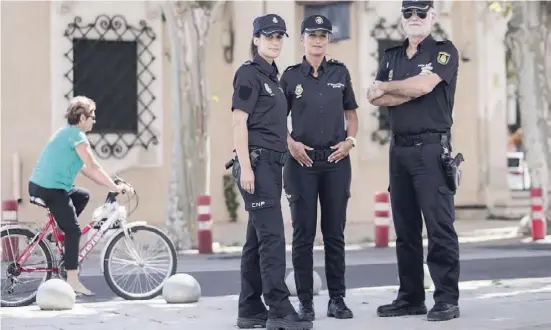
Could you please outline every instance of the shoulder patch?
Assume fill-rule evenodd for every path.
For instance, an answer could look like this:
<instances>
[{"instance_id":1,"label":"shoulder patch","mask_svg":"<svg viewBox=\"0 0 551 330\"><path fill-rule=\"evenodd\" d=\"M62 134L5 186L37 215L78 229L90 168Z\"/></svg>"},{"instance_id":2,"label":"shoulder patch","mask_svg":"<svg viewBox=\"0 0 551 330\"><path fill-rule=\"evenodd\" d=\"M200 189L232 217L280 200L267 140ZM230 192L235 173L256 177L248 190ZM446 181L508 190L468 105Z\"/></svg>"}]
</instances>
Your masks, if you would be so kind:
<instances>
[{"instance_id":1,"label":"shoulder patch","mask_svg":"<svg viewBox=\"0 0 551 330\"><path fill-rule=\"evenodd\" d=\"M289 71L291 70L299 67L301 63L297 63L299 64L292 65L287 67L284 71L284 72Z\"/></svg>"},{"instance_id":2,"label":"shoulder patch","mask_svg":"<svg viewBox=\"0 0 551 330\"><path fill-rule=\"evenodd\" d=\"M332 64L344 66L345 65L344 63L334 59L331 59L327 61L328 64Z\"/></svg>"},{"instance_id":3,"label":"shoulder patch","mask_svg":"<svg viewBox=\"0 0 551 330\"><path fill-rule=\"evenodd\" d=\"M402 45L401 44L396 46L390 47L384 50L384 53L389 53L393 51L395 51L402 47Z\"/></svg>"}]
</instances>

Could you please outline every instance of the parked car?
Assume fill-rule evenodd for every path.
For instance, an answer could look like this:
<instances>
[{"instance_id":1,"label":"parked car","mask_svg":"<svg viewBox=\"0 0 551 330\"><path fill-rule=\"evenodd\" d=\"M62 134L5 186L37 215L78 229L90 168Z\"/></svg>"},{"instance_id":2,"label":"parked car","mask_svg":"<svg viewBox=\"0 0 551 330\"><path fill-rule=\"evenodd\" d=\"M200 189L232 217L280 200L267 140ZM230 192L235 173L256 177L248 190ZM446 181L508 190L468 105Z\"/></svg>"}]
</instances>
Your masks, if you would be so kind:
<instances>
[{"instance_id":1,"label":"parked car","mask_svg":"<svg viewBox=\"0 0 551 330\"><path fill-rule=\"evenodd\" d=\"M514 190L529 190L531 186L530 173L523 152L508 152L507 155L508 179L508 183L509 189Z\"/></svg>"}]
</instances>

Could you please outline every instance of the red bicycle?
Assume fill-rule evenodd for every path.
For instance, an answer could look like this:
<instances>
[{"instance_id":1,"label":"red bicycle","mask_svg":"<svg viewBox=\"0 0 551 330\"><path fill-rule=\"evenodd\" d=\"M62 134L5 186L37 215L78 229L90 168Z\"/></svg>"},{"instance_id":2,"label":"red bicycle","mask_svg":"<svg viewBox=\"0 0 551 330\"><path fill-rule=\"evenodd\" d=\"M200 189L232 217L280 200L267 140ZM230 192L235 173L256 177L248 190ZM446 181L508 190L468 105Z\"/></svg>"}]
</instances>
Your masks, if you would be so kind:
<instances>
[{"instance_id":1,"label":"red bicycle","mask_svg":"<svg viewBox=\"0 0 551 330\"><path fill-rule=\"evenodd\" d=\"M108 237L101 254L100 268L110 289L120 297L129 300L141 300L152 299L160 294L165 280L176 273L177 265L177 254L173 243L164 232L144 221L127 222L127 217L138 207L138 197L135 193L136 207L127 214L127 208L117 202L118 193L109 192L104 203L93 211L93 221L86 225L82 231L82 237L90 236L79 251L79 265L101 240ZM66 272L63 261L64 245L64 236L46 205L40 198L31 196L30 202L47 210L48 221L43 229L36 231L24 224L4 225L0 230L2 265L3 272L1 287L1 307L17 307L30 305L35 302L37 289L41 283L50 279L54 274L66 280ZM10 300L26 283L26 275L40 275L36 286L22 291L28 294L19 300ZM44 259L42 263L30 262L35 252L40 253ZM158 275L157 280L150 282L147 274L148 270ZM125 260L115 256L121 249L129 258ZM129 266L137 266L139 274L131 275ZM49 232L55 246L53 250L47 239ZM153 248L149 254L142 253L142 247ZM115 267L120 264L124 267L119 273ZM130 284L131 289L123 288L123 284ZM125 182L119 178L115 178L115 182ZM106 236L109 231L114 234ZM146 234L145 238L140 236Z\"/></svg>"}]
</instances>

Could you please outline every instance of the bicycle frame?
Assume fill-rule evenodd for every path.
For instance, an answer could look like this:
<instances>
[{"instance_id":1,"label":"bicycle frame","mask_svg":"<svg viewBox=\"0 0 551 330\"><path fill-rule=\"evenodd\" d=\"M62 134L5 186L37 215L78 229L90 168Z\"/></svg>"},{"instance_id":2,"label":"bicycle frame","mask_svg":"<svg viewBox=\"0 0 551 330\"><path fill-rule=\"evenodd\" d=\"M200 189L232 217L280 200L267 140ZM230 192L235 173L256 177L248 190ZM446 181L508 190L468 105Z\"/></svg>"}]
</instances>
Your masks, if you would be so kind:
<instances>
[{"instance_id":1,"label":"bicycle frame","mask_svg":"<svg viewBox=\"0 0 551 330\"><path fill-rule=\"evenodd\" d=\"M87 224L82 231L82 235L86 235L99 221L103 221L102 225L93 236L89 239L79 251L78 263L80 264L86 257L102 239L105 234L116 221L120 220L122 225L126 220L126 208L119 205L117 201L113 201L105 203L94 211L94 215L101 220L95 220ZM62 255L64 247L62 241L62 234L58 231L58 227L53 216L48 209L48 221L45 227L36 234L29 245L28 245L15 261L18 266L20 272L59 272L57 265L52 268L35 268L31 267L27 268L23 266L36 246L43 240L50 230L55 238L55 243L60 255ZM104 215L110 215L105 221Z\"/></svg>"}]
</instances>

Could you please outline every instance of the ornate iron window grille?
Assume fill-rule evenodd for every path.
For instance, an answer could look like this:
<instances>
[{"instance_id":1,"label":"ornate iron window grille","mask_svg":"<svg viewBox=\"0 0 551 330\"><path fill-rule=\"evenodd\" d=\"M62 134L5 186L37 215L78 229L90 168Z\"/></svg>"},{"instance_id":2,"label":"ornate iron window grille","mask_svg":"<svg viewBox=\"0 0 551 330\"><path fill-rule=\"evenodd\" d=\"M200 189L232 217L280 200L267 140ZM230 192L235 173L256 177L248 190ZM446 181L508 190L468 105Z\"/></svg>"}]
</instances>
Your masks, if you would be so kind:
<instances>
[{"instance_id":1,"label":"ornate iron window grille","mask_svg":"<svg viewBox=\"0 0 551 330\"><path fill-rule=\"evenodd\" d=\"M377 41L379 45L386 44L395 44L403 42L407 37L401 25L401 19L399 19L394 23L388 23L385 18L380 18L379 20L371 32L371 37ZM385 107L377 107L372 114L379 122L379 126L371 135L372 141L377 142L382 145L387 144L390 140L390 125L388 115L388 109ZM437 22L433 27L432 36L437 40L443 40L448 39L448 35ZM379 54L382 54L383 49L378 49L370 54L379 64L380 60ZM377 70L372 73L373 78L377 76Z\"/></svg>"},{"instance_id":2,"label":"ornate iron window grille","mask_svg":"<svg viewBox=\"0 0 551 330\"><path fill-rule=\"evenodd\" d=\"M88 132L91 146L99 157L105 159L112 157L120 159L126 156L133 147L140 146L147 150L151 145L158 145L158 139L153 130L152 123L157 119L151 108L156 99L151 89L151 85L155 82L156 78L150 68L156 58L149 48L156 40L156 34L147 24L145 20L141 20L138 27L129 24L123 16L119 15L110 16L101 14L92 23L82 23L82 18L78 16L67 26L64 35L72 46L63 56L70 61L71 67L63 76L71 83L72 87L64 96L68 101L72 98L75 87L78 82L74 81L74 50L73 41L80 39L96 41L126 41L130 40L137 43L137 72L133 73L137 78L137 132L132 133L124 132ZM127 72L121 72L122 76Z\"/></svg>"}]
</instances>

